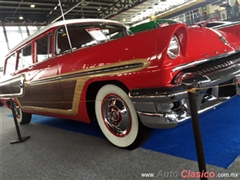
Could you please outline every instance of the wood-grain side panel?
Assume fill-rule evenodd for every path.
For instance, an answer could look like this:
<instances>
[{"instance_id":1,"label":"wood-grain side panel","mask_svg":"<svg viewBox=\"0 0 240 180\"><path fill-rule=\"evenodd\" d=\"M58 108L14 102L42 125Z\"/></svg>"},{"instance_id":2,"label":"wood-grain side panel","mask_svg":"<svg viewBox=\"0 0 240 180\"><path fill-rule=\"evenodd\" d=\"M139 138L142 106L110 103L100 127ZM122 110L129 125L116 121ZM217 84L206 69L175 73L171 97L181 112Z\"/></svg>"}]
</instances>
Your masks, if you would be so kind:
<instances>
[{"instance_id":1,"label":"wood-grain side panel","mask_svg":"<svg viewBox=\"0 0 240 180\"><path fill-rule=\"evenodd\" d=\"M25 97L19 98L21 105L22 106L26 106L31 107L31 106L35 107L46 108L51 108L56 109L67 110L72 108L74 93L76 85L76 81L72 80L74 81L67 81L63 84L60 82L53 82L47 83L37 84L26 86L25 91L26 92L24 96Z\"/></svg>"}]
</instances>

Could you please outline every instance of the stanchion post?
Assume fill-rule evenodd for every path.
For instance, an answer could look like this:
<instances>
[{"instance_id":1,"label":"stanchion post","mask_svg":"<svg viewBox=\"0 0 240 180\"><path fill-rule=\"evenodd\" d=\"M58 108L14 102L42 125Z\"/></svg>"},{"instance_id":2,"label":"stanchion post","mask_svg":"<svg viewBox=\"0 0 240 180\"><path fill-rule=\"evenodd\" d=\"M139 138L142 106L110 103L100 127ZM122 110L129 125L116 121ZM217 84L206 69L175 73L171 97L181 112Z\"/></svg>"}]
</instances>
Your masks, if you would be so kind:
<instances>
[{"instance_id":1,"label":"stanchion post","mask_svg":"<svg viewBox=\"0 0 240 180\"><path fill-rule=\"evenodd\" d=\"M10 143L13 144L23 142L27 140L29 137L30 139L30 136L24 137L21 136L21 134L18 123L16 117L16 115L14 109L14 103L11 97L10 100L10 104L11 108L14 121L18 137L18 140L15 140Z\"/></svg>"},{"instance_id":2,"label":"stanchion post","mask_svg":"<svg viewBox=\"0 0 240 180\"><path fill-rule=\"evenodd\" d=\"M189 102L191 114L192 120L192 124L194 136L195 142L196 150L198 161L199 171L201 174L201 180L206 180L209 178L205 177L205 172L207 172L205 160L204 154L204 150L202 140L202 138L200 126L198 112L198 110L196 102L196 95L194 85L189 85L188 88L188 92Z\"/></svg>"}]
</instances>

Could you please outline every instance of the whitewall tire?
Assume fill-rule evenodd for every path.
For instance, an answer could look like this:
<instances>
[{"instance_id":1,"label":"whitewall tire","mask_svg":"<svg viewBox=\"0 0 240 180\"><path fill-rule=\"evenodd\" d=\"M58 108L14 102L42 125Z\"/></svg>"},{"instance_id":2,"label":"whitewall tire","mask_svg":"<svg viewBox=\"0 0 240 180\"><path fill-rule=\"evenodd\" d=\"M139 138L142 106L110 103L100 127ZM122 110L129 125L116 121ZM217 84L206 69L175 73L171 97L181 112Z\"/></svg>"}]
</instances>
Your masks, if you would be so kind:
<instances>
[{"instance_id":1,"label":"whitewall tire","mask_svg":"<svg viewBox=\"0 0 240 180\"><path fill-rule=\"evenodd\" d=\"M97 94L95 102L95 111L97 120L101 130L107 139L113 144L118 147L130 149L133 149L137 147L142 144L142 143L145 138L145 132L148 128L145 127L139 120L136 111L132 102L125 91L115 85L109 84L100 88Z\"/></svg>"},{"instance_id":2,"label":"whitewall tire","mask_svg":"<svg viewBox=\"0 0 240 180\"><path fill-rule=\"evenodd\" d=\"M19 124L29 124L31 121L32 114L27 113L23 112L19 106L14 102L13 105L15 115L17 120Z\"/></svg>"}]
</instances>

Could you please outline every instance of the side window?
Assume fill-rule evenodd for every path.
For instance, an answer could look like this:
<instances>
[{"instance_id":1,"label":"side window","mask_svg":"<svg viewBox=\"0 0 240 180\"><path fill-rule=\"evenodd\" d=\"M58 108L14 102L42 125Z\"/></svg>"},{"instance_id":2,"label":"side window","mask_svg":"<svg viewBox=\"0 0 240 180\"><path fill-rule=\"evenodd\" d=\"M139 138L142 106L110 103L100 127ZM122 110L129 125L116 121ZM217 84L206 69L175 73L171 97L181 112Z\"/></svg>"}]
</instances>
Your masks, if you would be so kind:
<instances>
[{"instance_id":1,"label":"side window","mask_svg":"<svg viewBox=\"0 0 240 180\"><path fill-rule=\"evenodd\" d=\"M85 25L84 27L80 26L68 26L68 31L73 49L78 49L84 47L86 47L86 45L90 45L98 43L90 36L90 35L86 30L87 27ZM57 29L56 38L56 54L60 54L68 52L70 49L70 47L65 29L65 27L64 27Z\"/></svg>"},{"instance_id":2,"label":"side window","mask_svg":"<svg viewBox=\"0 0 240 180\"><path fill-rule=\"evenodd\" d=\"M5 75L11 75L15 70L16 61L16 57L15 53L9 57L6 61L5 71Z\"/></svg>"},{"instance_id":3,"label":"side window","mask_svg":"<svg viewBox=\"0 0 240 180\"><path fill-rule=\"evenodd\" d=\"M33 46L29 45L23 48L19 51L18 61L17 70L19 70L30 66L31 65L32 65L31 47Z\"/></svg>"},{"instance_id":4,"label":"side window","mask_svg":"<svg viewBox=\"0 0 240 180\"><path fill-rule=\"evenodd\" d=\"M51 40L51 35L49 34L45 36L37 40L36 39L37 53L37 62L41 62L51 57L52 57L51 47L50 38Z\"/></svg>"},{"instance_id":5,"label":"side window","mask_svg":"<svg viewBox=\"0 0 240 180\"><path fill-rule=\"evenodd\" d=\"M56 54L61 54L67 51L68 50L70 50L70 46L68 40L66 32L64 27L62 28L61 28L57 30L56 45L56 50L55 48Z\"/></svg>"}]
</instances>

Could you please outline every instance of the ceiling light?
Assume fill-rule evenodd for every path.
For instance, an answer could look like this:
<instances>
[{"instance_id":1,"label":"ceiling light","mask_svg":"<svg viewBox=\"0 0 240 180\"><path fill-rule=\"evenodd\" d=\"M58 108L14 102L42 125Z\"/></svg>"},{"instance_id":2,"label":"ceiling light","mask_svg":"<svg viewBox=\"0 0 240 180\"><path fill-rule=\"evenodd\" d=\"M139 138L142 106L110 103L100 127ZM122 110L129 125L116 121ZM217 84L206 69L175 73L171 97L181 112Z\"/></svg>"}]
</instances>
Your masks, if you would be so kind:
<instances>
[{"instance_id":1,"label":"ceiling light","mask_svg":"<svg viewBox=\"0 0 240 180\"><path fill-rule=\"evenodd\" d=\"M101 10L101 6L100 5L97 9L99 12Z\"/></svg>"},{"instance_id":2,"label":"ceiling light","mask_svg":"<svg viewBox=\"0 0 240 180\"><path fill-rule=\"evenodd\" d=\"M20 14L19 19L22 20L23 18L22 14L21 16Z\"/></svg>"},{"instance_id":3,"label":"ceiling light","mask_svg":"<svg viewBox=\"0 0 240 180\"><path fill-rule=\"evenodd\" d=\"M35 8L35 4L32 3L30 6L31 8Z\"/></svg>"}]
</instances>

